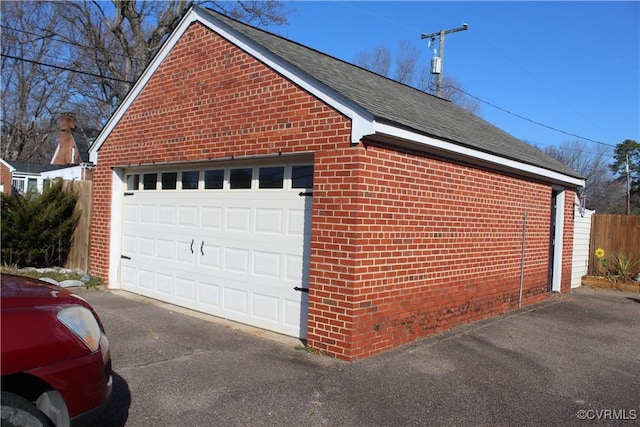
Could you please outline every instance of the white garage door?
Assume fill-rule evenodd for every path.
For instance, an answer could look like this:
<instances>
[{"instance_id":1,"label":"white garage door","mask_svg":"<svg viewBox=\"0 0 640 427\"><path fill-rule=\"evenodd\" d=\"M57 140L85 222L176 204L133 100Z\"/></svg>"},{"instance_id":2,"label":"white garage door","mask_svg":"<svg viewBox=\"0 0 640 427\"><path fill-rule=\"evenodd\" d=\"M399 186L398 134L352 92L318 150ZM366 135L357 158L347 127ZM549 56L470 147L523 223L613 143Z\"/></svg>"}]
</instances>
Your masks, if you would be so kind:
<instances>
[{"instance_id":1,"label":"white garage door","mask_svg":"<svg viewBox=\"0 0 640 427\"><path fill-rule=\"evenodd\" d=\"M192 309L296 337L306 338L307 293L293 288L307 289L311 214L313 167L307 164L254 165L240 166L228 167L185 168L176 170L127 171L127 191L124 197L124 215L121 266L121 285L123 289Z\"/></svg>"}]
</instances>

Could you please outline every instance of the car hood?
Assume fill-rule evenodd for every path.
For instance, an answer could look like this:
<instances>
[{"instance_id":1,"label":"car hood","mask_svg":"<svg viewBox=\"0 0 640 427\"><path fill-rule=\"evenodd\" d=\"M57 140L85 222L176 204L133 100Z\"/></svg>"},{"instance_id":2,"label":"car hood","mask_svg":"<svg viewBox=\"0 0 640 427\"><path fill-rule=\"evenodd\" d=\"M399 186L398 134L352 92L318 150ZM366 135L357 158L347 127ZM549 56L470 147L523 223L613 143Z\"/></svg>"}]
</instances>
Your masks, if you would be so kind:
<instances>
[{"instance_id":1,"label":"car hood","mask_svg":"<svg viewBox=\"0 0 640 427\"><path fill-rule=\"evenodd\" d=\"M76 304L85 305L81 301L85 302L66 289L33 279L7 274L3 274L1 288L2 309L26 306L61 305Z\"/></svg>"}]
</instances>

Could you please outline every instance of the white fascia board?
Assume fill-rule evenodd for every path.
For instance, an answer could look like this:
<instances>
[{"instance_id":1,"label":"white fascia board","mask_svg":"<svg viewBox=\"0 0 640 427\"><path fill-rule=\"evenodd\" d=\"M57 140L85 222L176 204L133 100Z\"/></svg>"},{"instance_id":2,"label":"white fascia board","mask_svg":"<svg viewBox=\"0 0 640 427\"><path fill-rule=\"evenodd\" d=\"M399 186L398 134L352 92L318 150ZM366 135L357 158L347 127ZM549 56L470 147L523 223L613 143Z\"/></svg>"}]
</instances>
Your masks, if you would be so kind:
<instances>
[{"instance_id":1,"label":"white fascia board","mask_svg":"<svg viewBox=\"0 0 640 427\"><path fill-rule=\"evenodd\" d=\"M12 173L16 171L16 169L6 161L4 159L0 158L0 163L4 164L9 170Z\"/></svg>"},{"instance_id":2,"label":"white fascia board","mask_svg":"<svg viewBox=\"0 0 640 427\"><path fill-rule=\"evenodd\" d=\"M191 24L196 21L204 25L249 54L281 74L340 112L352 120L352 129L351 142L355 144L359 143L363 136L373 133L374 116L364 109L323 84L311 78L307 74L223 24L210 14L195 7L188 12L142 75L135 84L123 102L112 116L94 142L89 151L91 163L97 164L99 151L101 146L127 110Z\"/></svg>"},{"instance_id":3,"label":"white fascia board","mask_svg":"<svg viewBox=\"0 0 640 427\"><path fill-rule=\"evenodd\" d=\"M217 20L205 11L199 15L199 22L218 34L239 48L293 82L339 112L352 120L351 144L358 144L364 136L373 133L374 116L368 111L324 84L312 78L304 72L278 56Z\"/></svg>"},{"instance_id":4,"label":"white fascia board","mask_svg":"<svg viewBox=\"0 0 640 427\"><path fill-rule=\"evenodd\" d=\"M13 171L13 178L31 178L35 177L37 178L41 178L41 173L37 172L29 172Z\"/></svg>"},{"instance_id":5,"label":"white fascia board","mask_svg":"<svg viewBox=\"0 0 640 427\"><path fill-rule=\"evenodd\" d=\"M509 159L492 154L462 146L389 125L376 122L374 126L376 135L387 136L394 138L416 143L433 148L439 151L453 154L457 157L467 158L471 162L491 165L497 169L502 170L510 170L520 174L533 175L545 181L550 181L562 183L566 185L581 187L585 186L585 180L549 170L541 167L535 166L515 160Z\"/></svg>"},{"instance_id":6,"label":"white fascia board","mask_svg":"<svg viewBox=\"0 0 640 427\"><path fill-rule=\"evenodd\" d=\"M51 158L50 164L54 164L54 160L57 156L60 150L60 144L59 142Z\"/></svg>"}]
</instances>

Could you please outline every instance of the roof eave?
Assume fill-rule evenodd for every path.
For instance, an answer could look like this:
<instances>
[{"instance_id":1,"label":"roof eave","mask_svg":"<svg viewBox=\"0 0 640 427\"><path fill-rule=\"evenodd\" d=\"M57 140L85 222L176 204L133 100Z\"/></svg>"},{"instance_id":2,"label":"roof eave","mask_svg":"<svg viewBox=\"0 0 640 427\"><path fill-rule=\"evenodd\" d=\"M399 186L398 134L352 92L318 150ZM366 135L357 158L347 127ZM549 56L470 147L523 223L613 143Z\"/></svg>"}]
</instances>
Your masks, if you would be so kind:
<instances>
[{"instance_id":1,"label":"roof eave","mask_svg":"<svg viewBox=\"0 0 640 427\"><path fill-rule=\"evenodd\" d=\"M500 156L432 137L388 124L376 122L374 126L374 132L368 137L397 144L418 147L449 158L468 162L472 164L500 171L565 187L577 188L585 186L585 179L581 178Z\"/></svg>"}]
</instances>

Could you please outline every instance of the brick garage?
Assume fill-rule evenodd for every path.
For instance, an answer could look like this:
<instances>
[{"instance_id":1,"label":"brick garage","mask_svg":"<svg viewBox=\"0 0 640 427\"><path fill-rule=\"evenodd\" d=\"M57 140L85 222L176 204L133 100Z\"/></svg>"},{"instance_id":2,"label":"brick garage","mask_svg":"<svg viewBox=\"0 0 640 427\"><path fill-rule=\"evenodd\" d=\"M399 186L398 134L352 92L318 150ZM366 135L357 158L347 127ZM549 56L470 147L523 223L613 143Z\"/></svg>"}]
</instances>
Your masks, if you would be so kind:
<instances>
[{"instance_id":1,"label":"brick garage","mask_svg":"<svg viewBox=\"0 0 640 427\"><path fill-rule=\"evenodd\" d=\"M99 136L91 151L95 163L91 258L91 271L114 288L123 287L123 248L131 238L123 230L129 206L125 195L134 176L136 194L145 197L143 181L151 170L183 177L187 170L226 169L225 190L237 161L262 174L261 165L282 164L286 183L300 158L313 166L313 195L307 225L310 231L301 250L303 262L300 287L309 288L301 309L301 335L311 347L346 360L366 357L432 333L544 300L549 290L565 292L570 289L574 194L584 180L575 172L454 105L210 11L195 8L190 11ZM200 293L196 285L192 294L196 310ZM176 285L167 282L172 294L181 294ZM201 192L200 204L211 193Z\"/></svg>"}]
</instances>

